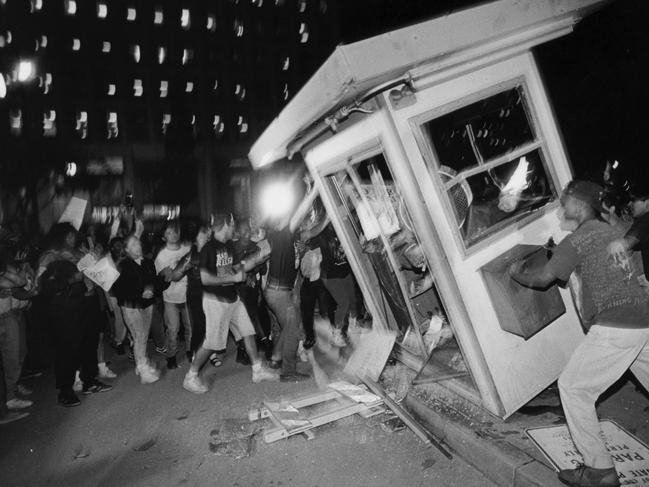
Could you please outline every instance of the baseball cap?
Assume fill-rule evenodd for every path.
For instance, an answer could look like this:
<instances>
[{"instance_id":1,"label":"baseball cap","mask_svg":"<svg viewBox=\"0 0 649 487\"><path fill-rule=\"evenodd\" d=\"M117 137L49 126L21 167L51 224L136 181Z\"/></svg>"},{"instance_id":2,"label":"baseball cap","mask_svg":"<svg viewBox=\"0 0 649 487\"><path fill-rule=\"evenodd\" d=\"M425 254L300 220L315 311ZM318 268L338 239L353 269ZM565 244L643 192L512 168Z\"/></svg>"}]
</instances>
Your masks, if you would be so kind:
<instances>
[{"instance_id":1,"label":"baseball cap","mask_svg":"<svg viewBox=\"0 0 649 487\"><path fill-rule=\"evenodd\" d=\"M564 188L563 196L570 196L587 204L597 211L599 212L603 211L601 200L604 188L595 182L583 180L573 180Z\"/></svg>"}]
</instances>

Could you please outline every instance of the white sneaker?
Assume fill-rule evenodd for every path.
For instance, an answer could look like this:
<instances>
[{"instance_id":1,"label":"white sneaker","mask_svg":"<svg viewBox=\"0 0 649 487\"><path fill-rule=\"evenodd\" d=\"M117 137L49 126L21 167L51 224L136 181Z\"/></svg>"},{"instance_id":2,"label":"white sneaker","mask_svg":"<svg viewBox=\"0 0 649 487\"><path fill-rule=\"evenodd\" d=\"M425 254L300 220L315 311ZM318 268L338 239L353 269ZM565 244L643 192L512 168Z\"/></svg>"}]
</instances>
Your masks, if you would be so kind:
<instances>
[{"instance_id":1,"label":"white sneaker","mask_svg":"<svg viewBox=\"0 0 649 487\"><path fill-rule=\"evenodd\" d=\"M183 382L183 388L193 393L198 394L206 393L208 391L208 387L201 381L197 373L194 373L190 371L186 375Z\"/></svg>"},{"instance_id":2,"label":"white sneaker","mask_svg":"<svg viewBox=\"0 0 649 487\"><path fill-rule=\"evenodd\" d=\"M343 335L342 330L334 328L332 330L332 345L338 347L343 347L347 346L347 343Z\"/></svg>"},{"instance_id":3,"label":"white sneaker","mask_svg":"<svg viewBox=\"0 0 649 487\"><path fill-rule=\"evenodd\" d=\"M158 371L147 363L136 366L136 375L138 375L142 384L146 384L153 383L159 380L160 376Z\"/></svg>"},{"instance_id":4,"label":"white sneaker","mask_svg":"<svg viewBox=\"0 0 649 487\"><path fill-rule=\"evenodd\" d=\"M99 375L98 373L99 378L106 379L113 379L117 377L117 374L115 373L109 368L105 362L103 363L99 363L98 365Z\"/></svg>"},{"instance_id":5,"label":"white sneaker","mask_svg":"<svg viewBox=\"0 0 649 487\"><path fill-rule=\"evenodd\" d=\"M23 409L33 406L33 402L30 400L15 398L12 399L7 401L6 404L7 408L12 410Z\"/></svg>"},{"instance_id":6,"label":"white sneaker","mask_svg":"<svg viewBox=\"0 0 649 487\"><path fill-rule=\"evenodd\" d=\"M257 369L253 367L252 374L252 383L259 383L263 381L279 381L280 377L278 371L268 369L268 368L262 366Z\"/></svg>"},{"instance_id":7,"label":"white sneaker","mask_svg":"<svg viewBox=\"0 0 649 487\"><path fill-rule=\"evenodd\" d=\"M303 344L303 340L299 340L297 352L300 361L305 363L308 362L308 357L304 348Z\"/></svg>"},{"instance_id":8,"label":"white sneaker","mask_svg":"<svg viewBox=\"0 0 649 487\"><path fill-rule=\"evenodd\" d=\"M77 371L76 372L75 380L73 386L73 391L77 392L81 392L83 387L83 383L80 378L80 373L81 372Z\"/></svg>"}]
</instances>

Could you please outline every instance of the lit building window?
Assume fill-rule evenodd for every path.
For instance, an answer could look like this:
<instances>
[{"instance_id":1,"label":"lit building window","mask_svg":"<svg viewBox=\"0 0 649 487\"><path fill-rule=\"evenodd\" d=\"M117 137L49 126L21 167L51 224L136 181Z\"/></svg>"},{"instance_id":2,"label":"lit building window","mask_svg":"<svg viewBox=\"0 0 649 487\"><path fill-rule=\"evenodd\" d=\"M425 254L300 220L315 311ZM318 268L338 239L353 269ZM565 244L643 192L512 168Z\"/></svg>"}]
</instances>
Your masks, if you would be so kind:
<instances>
[{"instance_id":1,"label":"lit building window","mask_svg":"<svg viewBox=\"0 0 649 487\"><path fill-rule=\"evenodd\" d=\"M40 42L40 46L43 48L46 48L48 44L48 38L46 35L42 35L41 38Z\"/></svg>"},{"instance_id":2,"label":"lit building window","mask_svg":"<svg viewBox=\"0 0 649 487\"><path fill-rule=\"evenodd\" d=\"M34 50L37 51L39 50L40 46L40 41L39 39L35 39L35 46Z\"/></svg>"},{"instance_id":3,"label":"lit building window","mask_svg":"<svg viewBox=\"0 0 649 487\"><path fill-rule=\"evenodd\" d=\"M190 18L190 13L189 9L182 9L181 12L181 27L187 30L188 29L190 28L190 23L191 25Z\"/></svg>"},{"instance_id":4,"label":"lit building window","mask_svg":"<svg viewBox=\"0 0 649 487\"><path fill-rule=\"evenodd\" d=\"M139 63L140 62L141 54L140 46L136 44L132 46L131 47L131 53L134 59L135 63Z\"/></svg>"},{"instance_id":5,"label":"lit building window","mask_svg":"<svg viewBox=\"0 0 649 487\"><path fill-rule=\"evenodd\" d=\"M36 11L38 11L42 10L43 3L42 0L31 0L30 3L30 9L32 13Z\"/></svg>"},{"instance_id":6,"label":"lit building window","mask_svg":"<svg viewBox=\"0 0 649 487\"><path fill-rule=\"evenodd\" d=\"M189 93L193 92L194 84L193 82L187 82L185 91L188 93Z\"/></svg>"},{"instance_id":7,"label":"lit building window","mask_svg":"<svg viewBox=\"0 0 649 487\"><path fill-rule=\"evenodd\" d=\"M134 91L134 96L137 97L141 97L143 93L143 84L141 79L134 79L133 89Z\"/></svg>"},{"instance_id":8,"label":"lit building window","mask_svg":"<svg viewBox=\"0 0 649 487\"><path fill-rule=\"evenodd\" d=\"M282 94L284 100L288 100L289 96L289 88L287 83L285 83L284 86Z\"/></svg>"},{"instance_id":9,"label":"lit building window","mask_svg":"<svg viewBox=\"0 0 649 487\"><path fill-rule=\"evenodd\" d=\"M193 59L194 53L192 49L186 49L188 48L184 49L183 48L182 62L183 66L187 64Z\"/></svg>"},{"instance_id":10,"label":"lit building window","mask_svg":"<svg viewBox=\"0 0 649 487\"><path fill-rule=\"evenodd\" d=\"M237 98L239 101L243 101L245 99L246 95L246 90L244 86L238 83L235 86L235 88L234 93Z\"/></svg>"},{"instance_id":11,"label":"lit building window","mask_svg":"<svg viewBox=\"0 0 649 487\"><path fill-rule=\"evenodd\" d=\"M244 33L244 26L243 22L239 19L235 19L234 24L234 32L236 37L242 37Z\"/></svg>"},{"instance_id":12,"label":"lit building window","mask_svg":"<svg viewBox=\"0 0 649 487\"><path fill-rule=\"evenodd\" d=\"M43 114L43 135L47 137L52 137L56 136L57 131L56 126L56 113L53 109L48 111Z\"/></svg>"},{"instance_id":13,"label":"lit building window","mask_svg":"<svg viewBox=\"0 0 649 487\"><path fill-rule=\"evenodd\" d=\"M6 35L6 45L11 44L13 38L12 36L12 32L9 30L7 30Z\"/></svg>"},{"instance_id":14,"label":"lit building window","mask_svg":"<svg viewBox=\"0 0 649 487\"><path fill-rule=\"evenodd\" d=\"M154 14L154 24L161 25L163 22L164 18L163 11L161 7L156 7Z\"/></svg>"},{"instance_id":15,"label":"lit building window","mask_svg":"<svg viewBox=\"0 0 649 487\"><path fill-rule=\"evenodd\" d=\"M162 134L166 134L168 127L170 124L172 119L171 114L167 113L164 113L162 117Z\"/></svg>"},{"instance_id":16,"label":"lit building window","mask_svg":"<svg viewBox=\"0 0 649 487\"><path fill-rule=\"evenodd\" d=\"M127 10L127 21L135 21L137 16L136 9L132 7L128 7Z\"/></svg>"},{"instance_id":17,"label":"lit building window","mask_svg":"<svg viewBox=\"0 0 649 487\"><path fill-rule=\"evenodd\" d=\"M157 51L158 61L159 64L163 64L164 61L166 57L166 48L162 46L159 46Z\"/></svg>"},{"instance_id":18,"label":"lit building window","mask_svg":"<svg viewBox=\"0 0 649 487\"><path fill-rule=\"evenodd\" d=\"M0 35L0 48L1 48L5 47L6 43L6 40L4 35Z\"/></svg>"},{"instance_id":19,"label":"lit building window","mask_svg":"<svg viewBox=\"0 0 649 487\"><path fill-rule=\"evenodd\" d=\"M106 3L102 2L98 2L97 5L97 17L100 18L106 18L108 12Z\"/></svg>"},{"instance_id":20,"label":"lit building window","mask_svg":"<svg viewBox=\"0 0 649 487\"><path fill-rule=\"evenodd\" d=\"M22 110L18 109L11 110L9 115L10 119L10 130L11 134L17 136L21 134L22 130L23 121L22 120Z\"/></svg>"},{"instance_id":21,"label":"lit building window","mask_svg":"<svg viewBox=\"0 0 649 487\"><path fill-rule=\"evenodd\" d=\"M282 60L282 69L283 71L287 71L290 67L290 58L291 57L287 56Z\"/></svg>"},{"instance_id":22,"label":"lit building window","mask_svg":"<svg viewBox=\"0 0 649 487\"><path fill-rule=\"evenodd\" d=\"M116 85L113 83L109 83L107 92L108 96L114 96L116 92Z\"/></svg>"},{"instance_id":23,"label":"lit building window","mask_svg":"<svg viewBox=\"0 0 649 487\"><path fill-rule=\"evenodd\" d=\"M88 116L87 111L79 111L76 115L76 125L75 130L82 140L87 137L88 129Z\"/></svg>"},{"instance_id":24,"label":"lit building window","mask_svg":"<svg viewBox=\"0 0 649 487\"><path fill-rule=\"evenodd\" d=\"M107 117L107 138L109 139L113 138L117 138L119 134L118 120L117 116L117 112L108 112Z\"/></svg>"},{"instance_id":25,"label":"lit building window","mask_svg":"<svg viewBox=\"0 0 649 487\"><path fill-rule=\"evenodd\" d=\"M160 97L162 98L166 98L168 94L168 81L164 81L164 80L160 82Z\"/></svg>"},{"instance_id":26,"label":"lit building window","mask_svg":"<svg viewBox=\"0 0 649 487\"><path fill-rule=\"evenodd\" d=\"M306 23L302 22L300 25L299 31L300 37L300 42L305 44L308 40L309 36L308 28Z\"/></svg>"},{"instance_id":27,"label":"lit building window","mask_svg":"<svg viewBox=\"0 0 649 487\"><path fill-rule=\"evenodd\" d=\"M52 75L51 73L46 73L43 85L43 92L44 94L48 94L53 80Z\"/></svg>"},{"instance_id":28,"label":"lit building window","mask_svg":"<svg viewBox=\"0 0 649 487\"><path fill-rule=\"evenodd\" d=\"M299 11L300 13L304 13L306 10L307 4L306 0L300 0L298 6Z\"/></svg>"},{"instance_id":29,"label":"lit building window","mask_svg":"<svg viewBox=\"0 0 649 487\"><path fill-rule=\"evenodd\" d=\"M244 117L240 115L238 118L237 124L240 134L244 134L248 132L248 124L245 118L246 117Z\"/></svg>"},{"instance_id":30,"label":"lit building window","mask_svg":"<svg viewBox=\"0 0 649 487\"><path fill-rule=\"evenodd\" d=\"M216 30L216 20L215 16L211 14L207 16L207 30L213 32Z\"/></svg>"},{"instance_id":31,"label":"lit building window","mask_svg":"<svg viewBox=\"0 0 649 487\"><path fill-rule=\"evenodd\" d=\"M213 125L213 130L216 136L221 136L224 132L225 125L224 124L221 120L221 119L220 115L214 115L213 120L212 127Z\"/></svg>"},{"instance_id":32,"label":"lit building window","mask_svg":"<svg viewBox=\"0 0 649 487\"><path fill-rule=\"evenodd\" d=\"M102 46L102 52L105 53L110 53L111 51L111 42L107 41L103 41Z\"/></svg>"},{"instance_id":33,"label":"lit building window","mask_svg":"<svg viewBox=\"0 0 649 487\"><path fill-rule=\"evenodd\" d=\"M193 113L191 121L191 125L194 126L196 123L196 115L194 114Z\"/></svg>"},{"instance_id":34,"label":"lit building window","mask_svg":"<svg viewBox=\"0 0 649 487\"><path fill-rule=\"evenodd\" d=\"M215 80L213 85L213 89L214 91L218 90L219 84L218 80Z\"/></svg>"},{"instance_id":35,"label":"lit building window","mask_svg":"<svg viewBox=\"0 0 649 487\"><path fill-rule=\"evenodd\" d=\"M64 4L65 8L65 13L68 15L75 15L77 10L77 5L75 0L65 0Z\"/></svg>"},{"instance_id":36,"label":"lit building window","mask_svg":"<svg viewBox=\"0 0 649 487\"><path fill-rule=\"evenodd\" d=\"M75 51L79 51L81 47L81 43L80 39L76 38L75 37L72 41L72 50Z\"/></svg>"}]
</instances>

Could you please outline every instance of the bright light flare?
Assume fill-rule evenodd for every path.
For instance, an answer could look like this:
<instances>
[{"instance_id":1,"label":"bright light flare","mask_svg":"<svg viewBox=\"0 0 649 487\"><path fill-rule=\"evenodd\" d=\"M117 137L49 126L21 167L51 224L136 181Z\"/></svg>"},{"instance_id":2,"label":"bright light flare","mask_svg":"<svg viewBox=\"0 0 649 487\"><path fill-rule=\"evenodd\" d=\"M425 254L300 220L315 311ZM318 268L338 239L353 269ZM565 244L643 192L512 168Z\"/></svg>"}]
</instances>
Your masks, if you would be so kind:
<instances>
[{"instance_id":1,"label":"bright light flare","mask_svg":"<svg viewBox=\"0 0 649 487\"><path fill-rule=\"evenodd\" d=\"M1 99L5 98L7 91L6 83L4 77L4 75L0 73L0 99Z\"/></svg>"},{"instance_id":2,"label":"bright light flare","mask_svg":"<svg viewBox=\"0 0 649 487\"><path fill-rule=\"evenodd\" d=\"M17 76L18 81L23 82L28 80L33 77L34 73L34 63L30 61L20 61L18 65Z\"/></svg>"},{"instance_id":3,"label":"bright light flare","mask_svg":"<svg viewBox=\"0 0 649 487\"><path fill-rule=\"evenodd\" d=\"M271 217L279 217L288 216L294 205L295 197L293 190L288 184L282 183L272 183L265 187L261 193L261 207L266 216Z\"/></svg>"}]
</instances>

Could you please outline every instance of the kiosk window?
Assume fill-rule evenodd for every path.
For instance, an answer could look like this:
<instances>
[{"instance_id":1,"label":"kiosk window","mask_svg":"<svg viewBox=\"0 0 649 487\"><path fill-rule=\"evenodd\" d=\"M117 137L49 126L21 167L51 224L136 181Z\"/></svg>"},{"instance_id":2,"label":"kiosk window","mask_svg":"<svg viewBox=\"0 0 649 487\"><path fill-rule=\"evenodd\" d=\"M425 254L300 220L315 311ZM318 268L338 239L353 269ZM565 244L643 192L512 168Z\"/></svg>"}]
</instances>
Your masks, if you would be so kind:
<instances>
[{"instance_id":1,"label":"kiosk window","mask_svg":"<svg viewBox=\"0 0 649 487\"><path fill-rule=\"evenodd\" d=\"M423 124L422 129L432 151L435 169L444 185L458 228L467 248L556 199L556 192L544 160L544 142L535 129L523 85L512 88L446 113Z\"/></svg>"}]
</instances>

